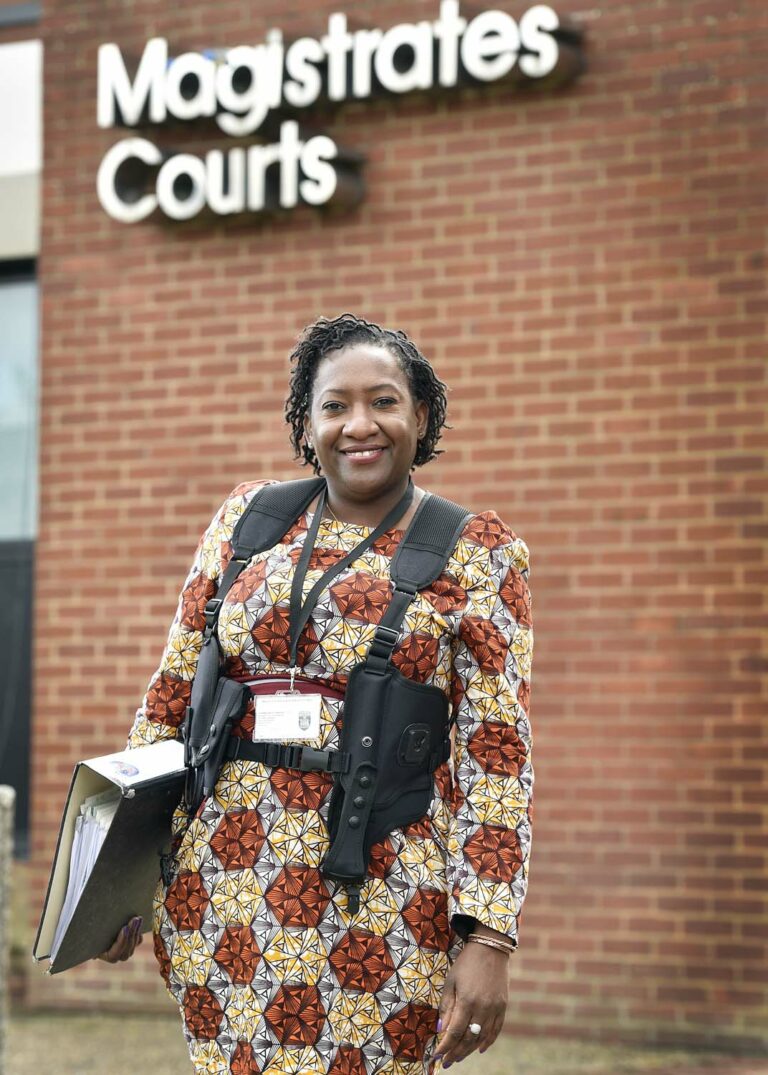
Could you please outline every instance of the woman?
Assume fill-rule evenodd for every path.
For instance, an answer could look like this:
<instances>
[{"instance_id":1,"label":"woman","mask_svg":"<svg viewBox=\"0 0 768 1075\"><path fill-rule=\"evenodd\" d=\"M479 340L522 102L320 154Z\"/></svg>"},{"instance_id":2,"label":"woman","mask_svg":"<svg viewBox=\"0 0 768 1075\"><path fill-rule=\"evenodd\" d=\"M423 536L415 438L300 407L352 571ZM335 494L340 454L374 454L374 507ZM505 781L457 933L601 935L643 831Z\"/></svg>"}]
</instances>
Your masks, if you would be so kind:
<instances>
[{"instance_id":1,"label":"woman","mask_svg":"<svg viewBox=\"0 0 768 1075\"><path fill-rule=\"evenodd\" d=\"M155 950L168 987L180 1006L193 1064L199 1073L305 1073L417 1075L489 1048L502 1027L507 999L508 957L516 945L517 925L527 881L532 777L528 717L532 644L527 546L492 511L470 516L441 576L410 607L391 662L409 679L436 685L449 696L456 719L454 757L435 771L433 799L426 816L374 844L358 911L319 869L328 847L327 813L332 777L237 760L224 763L215 790L191 819L177 811L174 874L157 890L154 927ZM346 315L309 326L292 355L293 371L286 411L296 455L326 479L326 499L302 593L372 532L409 491L411 470L435 458L446 411L445 390L427 361L405 335ZM347 675L364 655L390 594L390 561L425 492L417 487L399 519L321 592L298 642L299 675L322 688L319 735L309 745L336 749ZM320 497L271 550L253 557L224 600L217 629L226 675L242 681L287 675L291 583ZM246 482L230 494L203 536L183 591L160 667L152 680L130 736L132 747L177 735L189 698L201 641L202 612L226 566L234 524L264 482ZM141 936L128 928L104 958L127 959ZM251 739L254 715L251 703L234 734Z\"/></svg>"}]
</instances>

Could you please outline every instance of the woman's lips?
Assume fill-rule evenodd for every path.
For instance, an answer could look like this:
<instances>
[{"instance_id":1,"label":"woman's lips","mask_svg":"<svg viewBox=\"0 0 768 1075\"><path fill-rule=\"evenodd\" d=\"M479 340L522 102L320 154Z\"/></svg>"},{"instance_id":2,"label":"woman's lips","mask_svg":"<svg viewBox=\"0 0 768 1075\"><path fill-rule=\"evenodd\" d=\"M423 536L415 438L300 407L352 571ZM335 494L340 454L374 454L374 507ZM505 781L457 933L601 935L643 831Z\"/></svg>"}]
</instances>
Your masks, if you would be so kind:
<instances>
[{"instance_id":1,"label":"woman's lips","mask_svg":"<svg viewBox=\"0 0 768 1075\"><path fill-rule=\"evenodd\" d=\"M347 459L356 464L368 464L376 462L383 454L384 448L379 447L377 448L354 450L344 450L342 453Z\"/></svg>"}]
</instances>

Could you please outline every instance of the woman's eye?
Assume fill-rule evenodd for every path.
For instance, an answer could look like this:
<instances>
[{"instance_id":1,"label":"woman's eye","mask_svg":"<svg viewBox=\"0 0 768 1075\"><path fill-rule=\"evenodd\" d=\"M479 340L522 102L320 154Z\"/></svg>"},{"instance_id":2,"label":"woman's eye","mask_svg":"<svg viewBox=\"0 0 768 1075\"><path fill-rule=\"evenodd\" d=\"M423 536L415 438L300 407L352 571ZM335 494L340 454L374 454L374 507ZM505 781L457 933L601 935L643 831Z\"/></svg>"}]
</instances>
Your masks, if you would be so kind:
<instances>
[{"instance_id":1,"label":"woman's eye","mask_svg":"<svg viewBox=\"0 0 768 1075\"><path fill-rule=\"evenodd\" d=\"M375 401L375 406L388 406L392 405L396 402L393 398L389 397L381 397Z\"/></svg>"},{"instance_id":2,"label":"woman's eye","mask_svg":"<svg viewBox=\"0 0 768 1075\"><path fill-rule=\"evenodd\" d=\"M322 405L322 410L327 411L336 411L342 408L342 404L336 401L328 401Z\"/></svg>"}]
</instances>

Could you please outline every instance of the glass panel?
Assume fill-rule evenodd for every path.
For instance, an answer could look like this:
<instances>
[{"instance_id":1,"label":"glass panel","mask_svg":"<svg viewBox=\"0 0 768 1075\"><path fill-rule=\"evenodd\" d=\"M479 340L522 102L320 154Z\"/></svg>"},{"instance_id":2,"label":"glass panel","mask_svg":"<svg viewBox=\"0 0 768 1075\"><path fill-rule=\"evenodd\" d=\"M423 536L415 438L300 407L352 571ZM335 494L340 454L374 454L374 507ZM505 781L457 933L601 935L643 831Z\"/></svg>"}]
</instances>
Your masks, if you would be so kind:
<instances>
[{"instance_id":1,"label":"glass panel","mask_svg":"<svg viewBox=\"0 0 768 1075\"><path fill-rule=\"evenodd\" d=\"M37 528L37 401L38 394L37 359L38 343L37 284L35 280L0 281L0 540L34 539Z\"/></svg>"}]
</instances>

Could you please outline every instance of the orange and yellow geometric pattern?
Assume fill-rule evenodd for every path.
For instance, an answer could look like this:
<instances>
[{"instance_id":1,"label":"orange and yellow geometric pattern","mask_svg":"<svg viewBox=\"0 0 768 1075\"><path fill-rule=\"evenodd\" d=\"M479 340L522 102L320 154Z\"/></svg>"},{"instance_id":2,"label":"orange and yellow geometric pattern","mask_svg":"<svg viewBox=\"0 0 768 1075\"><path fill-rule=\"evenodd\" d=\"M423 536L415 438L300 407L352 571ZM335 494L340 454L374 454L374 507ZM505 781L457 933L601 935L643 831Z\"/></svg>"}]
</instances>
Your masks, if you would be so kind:
<instances>
[{"instance_id":1,"label":"orange and yellow geometric pattern","mask_svg":"<svg viewBox=\"0 0 768 1075\"><path fill-rule=\"evenodd\" d=\"M451 925L455 915L470 916L514 938L527 887L532 783L529 712L533 636L527 546L491 511L470 518L441 577L417 595L407 614L393 663L406 677L442 688L456 717L453 758L436 771L433 800L425 817L375 844L358 912L350 916L345 892L323 877L320 867L328 846L326 819L332 781L326 773L276 769L243 760L225 763L213 794L190 821L180 811L176 818L175 877L155 893L154 945L160 969L179 1007L195 1071L209 1075L421 1075L430 1069L442 983L460 942ZM233 490L201 538L160 663L133 724L131 747L177 735L190 694L204 627L203 610L227 564L233 527L262 482L248 482ZM312 515L301 516L274 549L255 556L227 595L218 622L227 675L245 679L287 671L290 586ZM300 639L301 674L342 690L352 668L363 658L392 594L388 568L402 533L394 529L384 534L325 589ZM370 533L365 527L323 519L305 582L305 595L320 576ZM324 749L337 748L344 702L323 696L320 735L307 745ZM234 734L250 738L254 716L251 702Z\"/></svg>"}]
</instances>

